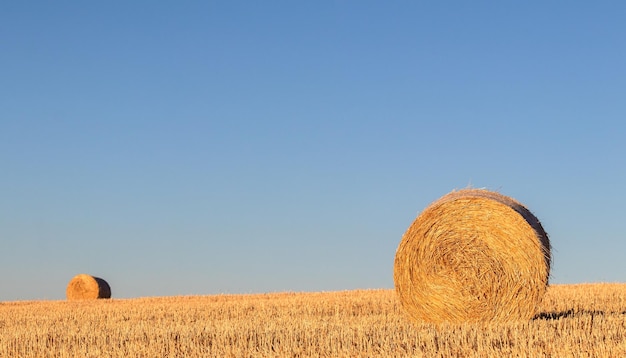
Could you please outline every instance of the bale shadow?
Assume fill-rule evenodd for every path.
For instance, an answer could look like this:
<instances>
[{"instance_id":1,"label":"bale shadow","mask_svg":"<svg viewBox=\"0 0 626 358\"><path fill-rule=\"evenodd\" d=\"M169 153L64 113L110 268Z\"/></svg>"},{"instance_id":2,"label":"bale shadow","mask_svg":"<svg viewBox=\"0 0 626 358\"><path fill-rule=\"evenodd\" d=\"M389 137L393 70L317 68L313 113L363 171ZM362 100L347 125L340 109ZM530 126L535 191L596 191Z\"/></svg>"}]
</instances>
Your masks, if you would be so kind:
<instances>
[{"instance_id":1,"label":"bale shadow","mask_svg":"<svg viewBox=\"0 0 626 358\"><path fill-rule=\"evenodd\" d=\"M563 318L567 318L573 316L575 313L574 309L570 309L570 310L558 312L543 312L539 313L532 318L532 320L557 320Z\"/></svg>"},{"instance_id":2,"label":"bale shadow","mask_svg":"<svg viewBox=\"0 0 626 358\"><path fill-rule=\"evenodd\" d=\"M574 309L570 309L566 311L554 312L543 312L539 313L532 318L532 320L558 320L563 318L567 318L584 315L598 316L602 316L606 314L621 315L626 315L626 311L618 312L608 312L597 310L585 310L575 311Z\"/></svg>"}]
</instances>

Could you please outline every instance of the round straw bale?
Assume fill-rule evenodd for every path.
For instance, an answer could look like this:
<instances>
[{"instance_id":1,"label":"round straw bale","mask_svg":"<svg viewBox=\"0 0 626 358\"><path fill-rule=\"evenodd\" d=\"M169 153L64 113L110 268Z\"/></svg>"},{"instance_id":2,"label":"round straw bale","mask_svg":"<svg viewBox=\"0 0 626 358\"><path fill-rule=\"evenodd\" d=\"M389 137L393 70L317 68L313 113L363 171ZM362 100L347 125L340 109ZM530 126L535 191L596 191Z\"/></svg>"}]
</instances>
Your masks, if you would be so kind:
<instances>
[{"instance_id":1,"label":"round straw bale","mask_svg":"<svg viewBox=\"0 0 626 358\"><path fill-rule=\"evenodd\" d=\"M525 207L514 199L495 192L481 189L464 189L449 193L428 206L414 221L403 236L396 253L394 267L394 283L401 305L412 319L419 322L500 322L514 320L526 320L533 317L547 287L551 263L550 243L547 235L537 218Z\"/></svg>"},{"instance_id":2,"label":"round straw bale","mask_svg":"<svg viewBox=\"0 0 626 358\"><path fill-rule=\"evenodd\" d=\"M68 300L96 299L109 298L111 297L111 290L109 284L104 280L100 278L85 274L79 274L71 279L66 289L66 296Z\"/></svg>"}]
</instances>

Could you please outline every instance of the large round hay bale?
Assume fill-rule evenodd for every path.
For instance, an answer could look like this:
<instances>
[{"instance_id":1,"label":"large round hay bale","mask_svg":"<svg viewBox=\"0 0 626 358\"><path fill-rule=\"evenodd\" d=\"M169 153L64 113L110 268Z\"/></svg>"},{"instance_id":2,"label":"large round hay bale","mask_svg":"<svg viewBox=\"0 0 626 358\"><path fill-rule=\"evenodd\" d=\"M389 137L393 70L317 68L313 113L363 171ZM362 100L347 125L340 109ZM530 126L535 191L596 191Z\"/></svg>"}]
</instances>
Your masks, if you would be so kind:
<instances>
[{"instance_id":1,"label":"large round hay bale","mask_svg":"<svg viewBox=\"0 0 626 358\"><path fill-rule=\"evenodd\" d=\"M412 319L419 322L495 322L532 319L547 287L551 263L550 242L538 219L525 207L514 199L495 192L479 189L464 189L447 194L428 206L414 221L403 236L396 253L394 268L394 281L397 294L402 305Z\"/></svg>"},{"instance_id":2,"label":"large round hay bale","mask_svg":"<svg viewBox=\"0 0 626 358\"><path fill-rule=\"evenodd\" d=\"M79 274L71 279L66 289L66 296L68 300L98 299L107 298L111 298L111 290L109 284L104 280L100 278L85 274Z\"/></svg>"}]
</instances>

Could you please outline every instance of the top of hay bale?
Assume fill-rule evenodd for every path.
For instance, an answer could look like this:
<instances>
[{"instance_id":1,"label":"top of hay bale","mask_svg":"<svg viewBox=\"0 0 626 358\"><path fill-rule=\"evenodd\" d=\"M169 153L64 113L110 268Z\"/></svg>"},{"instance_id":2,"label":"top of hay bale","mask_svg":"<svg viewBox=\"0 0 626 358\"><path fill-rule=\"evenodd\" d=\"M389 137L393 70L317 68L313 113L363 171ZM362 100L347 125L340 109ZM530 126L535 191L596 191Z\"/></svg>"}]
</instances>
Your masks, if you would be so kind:
<instances>
[{"instance_id":1,"label":"top of hay bale","mask_svg":"<svg viewBox=\"0 0 626 358\"><path fill-rule=\"evenodd\" d=\"M418 216L403 236L397 251L394 266L394 281L401 304L413 320L424 322L481 322L529 319L534 316L547 286L551 262L549 239L539 221L529 210L516 200L496 192L480 189L464 189L447 194L431 204Z\"/></svg>"},{"instance_id":2,"label":"top of hay bale","mask_svg":"<svg viewBox=\"0 0 626 358\"><path fill-rule=\"evenodd\" d=\"M111 298L111 290L109 284L104 280L100 278L85 274L78 274L70 280L66 289L66 296L68 300L79 300L92 299Z\"/></svg>"}]
</instances>

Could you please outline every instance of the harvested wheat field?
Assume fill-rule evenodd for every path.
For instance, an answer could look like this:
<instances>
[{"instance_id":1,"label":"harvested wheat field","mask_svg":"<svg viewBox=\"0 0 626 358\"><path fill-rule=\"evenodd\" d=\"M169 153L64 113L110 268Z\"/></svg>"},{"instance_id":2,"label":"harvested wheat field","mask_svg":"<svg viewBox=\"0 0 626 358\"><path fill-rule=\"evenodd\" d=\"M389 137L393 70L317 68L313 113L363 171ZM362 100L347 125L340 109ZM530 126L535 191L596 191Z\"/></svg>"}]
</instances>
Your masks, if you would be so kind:
<instances>
[{"instance_id":1,"label":"harvested wheat field","mask_svg":"<svg viewBox=\"0 0 626 358\"><path fill-rule=\"evenodd\" d=\"M271 294L194 296L76 301L32 301L0 303L0 357L373 357L626 357L626 284L583 284L579 285L555 285L549 287L537 315L531 320L513 323L441 324L412 323L400 305L393 290L370 290L315 293L279 293Z\"/></svg>"}]
</instances>

